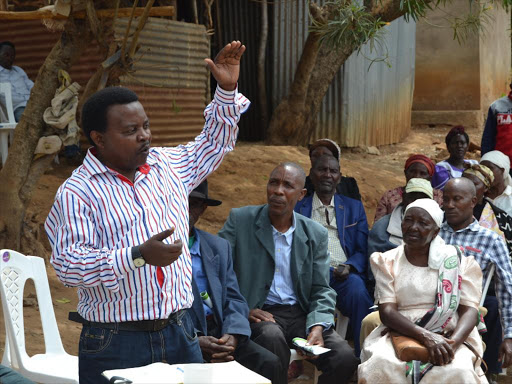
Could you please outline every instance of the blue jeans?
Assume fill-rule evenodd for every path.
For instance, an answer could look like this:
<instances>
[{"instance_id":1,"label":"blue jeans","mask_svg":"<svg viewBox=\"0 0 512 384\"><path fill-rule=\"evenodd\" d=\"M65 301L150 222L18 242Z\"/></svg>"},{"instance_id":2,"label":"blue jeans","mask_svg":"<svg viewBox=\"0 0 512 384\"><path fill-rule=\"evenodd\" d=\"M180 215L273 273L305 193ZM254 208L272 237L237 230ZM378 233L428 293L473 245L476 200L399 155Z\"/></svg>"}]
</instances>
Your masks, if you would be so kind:
<instances>
[{"instance_id":1,"label":"blue jeans","mask_svg":"<svg viewBox=\"0 0 512 384\"><path fill-rule=\"evenodd\" d=\"M16 122L19 122L23 113L24 113L25 107L23 106L24 107L19 107L13 111L13 112L15 119Z\"/></svg>"},{"instance_id":2,"label":"blue jeans","mask_svg":"<svg viewBox=\"0 0 512 384\"><path fill-rule=\"evenodd\" d=\"M133 331L123 331L116 329L109 329L84 325L81 333L79 345L79 371L80 383L89 384L110 383L107 379L101 375L104 370L129 368L143 366L158 362L165 362L170 364L183 363L202 363L203 359L192 321L187 311L183 311L175 322L169 322L168 326L160 331L155 332Z\"/></svg>"}]
</instances>

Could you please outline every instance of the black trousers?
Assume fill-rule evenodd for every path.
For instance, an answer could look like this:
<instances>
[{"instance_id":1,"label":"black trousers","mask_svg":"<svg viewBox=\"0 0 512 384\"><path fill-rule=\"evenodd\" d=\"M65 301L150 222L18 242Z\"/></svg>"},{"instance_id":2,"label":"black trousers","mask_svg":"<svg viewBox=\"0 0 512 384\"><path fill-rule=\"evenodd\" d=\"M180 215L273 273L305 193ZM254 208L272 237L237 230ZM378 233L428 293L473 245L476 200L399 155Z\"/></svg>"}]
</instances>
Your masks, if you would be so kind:
<instances>
[{"instance_id":1,"label":"black trousers","mask_svg":"<svg viewBox=\"0 0 512 384\"><path fill-rule=\"evenodd\" d=\"M241 336L236 349L233 355L236 361L245 367L261 375L270 380L274 384L287 384L287 381L282 381L280 376L282 371L281 363L278 357L268 350L260 346L245 336ZM213 317L207 321L208 334L217 338L221 337L221 331L217 323Z\"/></svg>"},{"instance_id":2,"label":"black trousers","mask_svg":"<svg viewBox=\"0 0 512 384\"><path fill-rule=\"evenodd\" d=\"M279 380L286 380L292 344L292 339L296 337L306 338L306 320L307 314L297 305L277 305L273 306L263 306L263 310L272 313L276 322L260 322L251 324L252 334L251 339L278 356L283 368ZM336 333L332 327L323 333L325 347L332 351L321 355L316 359L311 361L322 373L319 378L319 384L339 384L348 383L359 363L359 359L355 357L353 350L344 339Z\"/></svg>"},{"instance_id":3,"label":"black trousers","mask_svg":"<svg viewBox=\"0 0 512 384\"><path fill-rule=\"evenodd\" d=\"M502 342L502 330L498 305L498 301L495 296L487 295L487 296L484 302L484 307L487 308L488 312L484 319L487 327L487 332L482 335L482 338L486 345L486 349L483 356L484 361L486 362L490 373L496 374L501 372L501 363L498 359L499 349Z\"/></svg>"},{"instance_id":4,"label":"black trousers","mask_svg":"<svg viewBox=\"0 0 512 384\"><path fill-rule=\"evenodd\" d=\"M240 342L234 354L234 357L236 361L245 367L267 378L274 384L287 384L287 380L283 381L282 378L282 369L280 360L275 354L257 344L248 338L246 338Z\"/></svg>"}]
</instances>

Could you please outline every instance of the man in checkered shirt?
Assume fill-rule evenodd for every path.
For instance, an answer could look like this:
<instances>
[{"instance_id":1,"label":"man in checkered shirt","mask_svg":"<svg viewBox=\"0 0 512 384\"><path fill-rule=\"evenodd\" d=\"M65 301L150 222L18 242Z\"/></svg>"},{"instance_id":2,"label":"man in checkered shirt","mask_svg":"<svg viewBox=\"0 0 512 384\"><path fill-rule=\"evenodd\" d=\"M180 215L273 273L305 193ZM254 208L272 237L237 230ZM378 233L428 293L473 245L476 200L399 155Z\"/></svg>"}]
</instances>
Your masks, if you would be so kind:
<instances>
[{"instance_id":1,"label":"man in checkered shirt","mask_svg":"<svg viewBox=\"0 0 512 384\"><path fill-rule=\"evenodd\" d=\"M473 216L473 209L477 201L474 184L470 180L463 178L456 178L451 180L445 185L443 200L443 208L445 212L445 220L439 234L447 244L459 245L465 248L465 256L473 256L482 268L484 282L493 263L496 267L495 282L495 292L490 289L483 305L489 310L485 320L489 332L482 336L487 347L483 357L489 368L489 373L497 373L501 372L500 361L505 369L512 363L512 267L506 244L498 234L491 230L481 227Z\"/></svg>"}]
</instances>

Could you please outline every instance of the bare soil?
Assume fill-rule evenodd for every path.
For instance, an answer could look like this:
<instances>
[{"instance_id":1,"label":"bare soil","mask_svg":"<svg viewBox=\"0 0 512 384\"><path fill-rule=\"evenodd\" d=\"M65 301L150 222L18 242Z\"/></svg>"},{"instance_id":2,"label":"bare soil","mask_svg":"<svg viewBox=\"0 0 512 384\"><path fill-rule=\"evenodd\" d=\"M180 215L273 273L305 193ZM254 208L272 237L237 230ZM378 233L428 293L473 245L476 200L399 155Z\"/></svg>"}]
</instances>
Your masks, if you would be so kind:
<instances>
[{"instance_id":1,"label":"bare soil","mask_svg":"<svg viewBox=\"0 0 512 384\"><path fill-rule=\"evenodd\" d=\"M309 167L308 149L285 146L280 147L257 144L239 143L234 151L227 156L219 168L209 179L210 197L224 201L221 206L209 208L198 223L198 227L215 234L222 226L231 208L240 206L262 204L266 202L266 184L270 171L279 163L285 161L294 161L301 165L308 173ZM422 153L438 160L448 157L443 140L448 128L422 128L413 130L403 143L380 147L380 155L369 154L366 149L359 148L343 150L341 157L341 167L343 175L355 177L359 186L370 225L372 224L376 205L381 195L387 190L404 184L403 166L408 156L414 153ZM57 189L77 165L68 164L63 160L59 165L55 164L40 180L27 214L32 229L37 232L37 238L41 239L46 252L43 256L47 262L47 270L54 308L64 347L68 353L77 355L79 336L81 326L68 320L68 312L77 309L77 296L76 289L64 287L56 277L54 270L48 262L50 253L43 227L44 222L51 206ZM24 316L27 351L30 356L45 351L40 318L32 285L30 281L25 288L25 301ZM0 316L0 355L3 354L5 335L3 316ZM469 132L474 142L479 142L481 133L477 131ZM500 376L499 383L512 383L512 377ZM313 371L310 364L306 364L306 376L312 377ZM309 380L294 380L293 383L313 383ZM478 158L478 152L472 152L467 157Z\"/></svg>"}]
</instances>

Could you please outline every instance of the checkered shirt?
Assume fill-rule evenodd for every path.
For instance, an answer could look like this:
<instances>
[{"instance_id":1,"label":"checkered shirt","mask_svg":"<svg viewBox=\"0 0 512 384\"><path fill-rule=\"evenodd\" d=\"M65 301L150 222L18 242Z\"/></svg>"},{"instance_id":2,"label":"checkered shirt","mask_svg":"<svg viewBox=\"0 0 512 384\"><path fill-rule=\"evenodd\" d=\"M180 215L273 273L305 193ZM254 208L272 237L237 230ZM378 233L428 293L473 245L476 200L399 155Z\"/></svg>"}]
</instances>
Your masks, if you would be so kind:
<instances>
[{"instance_id":1,"label":"checkered shirt","mask_svg":"<svg viewBox=\"0 0 512 384\"><path fill-rule=\"evenodd\" d=\"M509 256L506 244L499 235L494 232L479 225L476 218L469 226L456 232L445 222L442 226L439 235L444 239L447 244L458 245L464 247L466 256L473 256L481 267L483 274L483 282L487 277L492 264L495 264L496 268L497 279L495 279L495 288L499 304L501 316L501 320L505 338L512 338L512 265Z\"/></svg>"}]
</instances>

